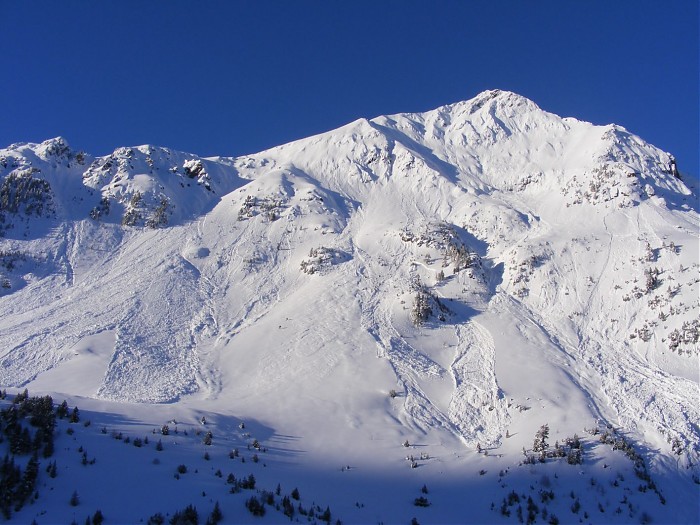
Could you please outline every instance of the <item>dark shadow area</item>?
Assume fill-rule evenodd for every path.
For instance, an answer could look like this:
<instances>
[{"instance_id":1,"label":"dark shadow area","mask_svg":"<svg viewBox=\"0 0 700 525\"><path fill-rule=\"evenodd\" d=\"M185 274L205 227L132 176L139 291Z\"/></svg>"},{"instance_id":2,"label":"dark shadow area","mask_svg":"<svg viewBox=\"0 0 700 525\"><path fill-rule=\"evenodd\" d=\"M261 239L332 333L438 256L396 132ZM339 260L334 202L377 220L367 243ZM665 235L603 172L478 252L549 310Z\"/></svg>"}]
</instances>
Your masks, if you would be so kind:
<instances>
[{"instance_id":1,"label":"dark shadow area","mask_svg":"<svg viewBox=\"0 0 700 525\"><path fill-rule=\"evenodd\" d=\"M457 225L452 224L450 225L470 251L477 253L482 258L486 257L488 247L487 243L479 239L465 229Z\"/></svg>"},{"instance_id":2,"label":"dark shadow area","mask_svg":"<svg viewBox=\"0 0 700 525\"><path fill-rule=\"evenodd\" d=\"M410 523L413 517L421 523L469 524L500 523L519 524L519 514L533 523L568 523L638 523L649 519L655 523L695 523L695 485L678 477L667 478L650 471L649 479L636 473L637 467L624 450L613 450L596 435L583 434L583 464L568 464L566 458L550 458L527 465L518 452L506 455L491 447L488 454L468 450L417 457L409 462L402 459L407 452L397 447L397 461L374 464L370 457L365 461L344 460L340 448L320 457L307 456L303 461L282 461L305 453L295 446L304 437L281 433L256 420L204 411L188 411L188 421L170 421L171 406L163 405L163 417L148 421L137 414L158 414L158 406L122 405L124 411L80 409L80 422L61 420L55 456L60 471L56 482L51 482L42 467L38 479L52 487L41 490L47 496L13 516L16 523L31 516L51 500L51 490L59 491L62 483L81 494L92 508L114 509L114 498L132 494L131 489L144 491L143 479L159 482L146 488L151 506L168 510L175 508L171 491L177 491L176 498L190 498L202 508L211 509L218 499L224 510L224 523L252 523L256 518L245 514L244 500L267 491L273 499L266 522L281 523L289 521L275 506L294 491L294 508L330 507L333 517L345 523ZM232 493L227 473L242 481L253 475L257 482L254 489L243 487ZM633 448L647 462L660 451L632 442ZM109 472L110 490L89 491L87 484L105 484L104 473ZM61 509L51 507L42 522L55 522L51 514ZM241 454L231 459L226 452L236 446ZM410 446L431 451L429 441ZM209 431L213 434L211 447L202 442ZM8 407L16 392L11 392L1 406ZM162 432L162 424L170 427L166 440ZM80 405L81 398L74 398L69 406ZM60 505L68 506L67 497L61 496ZM155 448L161 439L164 447L162 452ZM80 464L81 453L89 462ZM260 448L252 446L258 439Z\"/></svg>"}]
</instances>

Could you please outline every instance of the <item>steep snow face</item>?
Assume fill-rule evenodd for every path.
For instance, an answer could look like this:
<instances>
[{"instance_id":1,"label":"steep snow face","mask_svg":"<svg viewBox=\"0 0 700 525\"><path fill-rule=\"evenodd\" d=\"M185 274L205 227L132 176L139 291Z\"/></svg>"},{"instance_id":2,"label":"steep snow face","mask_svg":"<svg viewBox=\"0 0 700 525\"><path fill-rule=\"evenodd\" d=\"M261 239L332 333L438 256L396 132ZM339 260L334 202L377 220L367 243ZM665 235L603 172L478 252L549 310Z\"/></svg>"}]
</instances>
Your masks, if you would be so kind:
<instances>
[{"instance_id":1,"label":"steep snow face","mask_svg":"<svg viewBox=\"0 0 700 525\"><path fill-rule=\"evenodd\" d=\"M98 378L81 395L142 402L167 402L189 395L254 417L289 434L304 436L310 449L350 446L355 441L424 436L432 433L470 445L501 446L509 429L530 436L547 421L560 437L580 431L582 422L600 420L624 429L669 455L679 453L685 464L696 464L700 439L697 428L698 288L698 199L677 176L673 158L617 126L598 126L546 113L529 100L512 93L491 90L469 100L427 112L357 120L337 130L236 159L206 159L151 146L117 149L112 155L79 164L69 155L50 156L51 145L14 145L4 151L3 185L16 170L38 165L59 201L82 195L83 206L53 219L54 228L26 239L8 234L2 243L0 383L72 391L68 372L90 366ZM27 211L4 207L5 216L34 225ZM72 187L55 182L70 178Z\"/></svg>"},{"instance_id":2,"label":"steep snow face","mask_svg":"<svg viewBox=\"0 0 700 525\"><path fill-rule=\"evenodd\" d=\"M167 250L145 248L171 243L172 227L200 218L218 203L222 195L243 184L227 159L202 159L192 155L150 146L117 149L113 154L95 159L70 149L65 140L59 137L39 144L15 144L0 152L3 179L0 191L0 234L5 237L0 255L0 296L8 296L7 312L21 320L9 323L2 331L18 344L9 354L13 362L3 382L22 383L76 355L71 349L77 342L110 330L112 347L89 353L106 357L98 359L102 384L90 395L142 401L166 401L197 388L198 362L190 325L206 299L199 295L199 273L177 252L163 256ZM60 300L47 298L50 289L70 289ZM130 390L130 381L149 386L136 392ZM115 261L125 261L125 266L115 265ZM33 324L39 316L41 326Z\"/></svg>"},{"instance_id":3,"label":"steep snow face","mask_svg":"<svg viewBox=\"0 0 700 525\"><path fill-rule=\"evenodd\" d=\"M535 361L554 359L560 367L575 369L571 382L590 397L595 414L658 442L681 442L692 457L697 454L698 436L693 421L699 414L690 401L697 396L698 309L697 246L698 219L696 198L677 176L673 158L618 126L596 126L543 112L534 103L512 93L491 90L471 100L428 112L358 121L336 131L289 144L236 162L242 172L260 165L291 165L361 206L342 235L349 236L356 272L378 292L361 305L363 325L374 337L406 391L405 407L413 421L459 429L457 433L468 440L497 441L509 419L498 400L504 398L505 370L497 381L498 355L505 356L508 343L481 325L466 331L495 310L502 322L519 317L542 330L539 336L522 327L514 338L524 348L536 341L547 351ZM436 220L457 227L469 248L485 258L486 275L481 289L477 279L463 280L464 273L437 280L445 256L430 242L422 243L420 251L408 251L395 239L405 231L418 233ZM456 341L441 340L434 329L429 340L414 339L401 311L389 305L392 292L403 308L411 308L416 282L429 283L434 290L470 309L455 319ZM463 360L462 351L487 369L484 389L469 384L469 395L485 392L470 408L457 403L465 397L455 365ZM439 342L452 350L452 363L441 363L432 344ZM454 386L442 402L434 383L451 376ZM473 420L496 415L488 424Z\"/></svg>"},{"instance_id":4,"label":"steep snow face","mask_svg":"<svg viewBox=\"0 0 700 525\"><path fill-rule=\"evenodd\" d=\"M375 124L392 130L397 141L408 139L428 147L433 154L457 168L457 172L482 182L482 189L534 193L557 191L573 195L572 202L599 201L628 205L643 198L644 187L649 184L653 190L663 189L687 195L689 190L673 175L674 165L672 157L615 125L601 127L544 112L531 101L513 93L495 90L482 93L472 100L442 107L423 114L399 115L374 119Z\"/></svg>"}]
</instances>

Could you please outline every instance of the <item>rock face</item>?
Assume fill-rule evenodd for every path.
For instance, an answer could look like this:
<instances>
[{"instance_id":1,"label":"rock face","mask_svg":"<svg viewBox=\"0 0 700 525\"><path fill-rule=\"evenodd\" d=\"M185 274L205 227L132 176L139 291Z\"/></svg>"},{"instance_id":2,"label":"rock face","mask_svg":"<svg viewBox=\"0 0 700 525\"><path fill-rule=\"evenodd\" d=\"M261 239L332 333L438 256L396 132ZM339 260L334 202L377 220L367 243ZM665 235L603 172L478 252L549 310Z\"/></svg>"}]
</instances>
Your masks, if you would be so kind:
<instances>
[{"instance_id":1,"label":"rock face","mask_svg":"<svg viewBox=\"0 0 700 525\"><path fill-rule=\"evenodd\" d=\"M550 114L516 94L496 90L422 114L405 114L358 120L339 129L245 157L207 159L151 146L121 148L101 159L71 150L62 138L38 144L13 144L0 153L0 384L19 387L79 365L101 380L98 388L76 394L126 401L167 402L195 393L211 398L229 398L283 425L301 424L279 405L279 400L325 399L317 419L342 411L351 420L365 409L376 415L357 419L376 422L391 414L393 424L426 431L437 428L471 444L499 443L524 407L542 411L549 423L598 419L625 429L667 454L696 464L700 442L698 431L698 198L679 177L673 157L618 126L598 126ZM376 391L393 388L400 392L400 409L375 404ZM90 342L90 355L75 351Z\"/></svg>"}]
</instances>

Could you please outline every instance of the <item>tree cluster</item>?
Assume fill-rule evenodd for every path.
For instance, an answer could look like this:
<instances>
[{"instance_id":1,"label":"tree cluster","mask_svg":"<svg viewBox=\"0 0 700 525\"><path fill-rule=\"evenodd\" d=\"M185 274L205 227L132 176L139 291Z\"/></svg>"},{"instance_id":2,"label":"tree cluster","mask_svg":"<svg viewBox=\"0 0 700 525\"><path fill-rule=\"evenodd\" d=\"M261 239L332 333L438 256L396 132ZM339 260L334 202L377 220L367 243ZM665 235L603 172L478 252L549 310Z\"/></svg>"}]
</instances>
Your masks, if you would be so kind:
<instances>
[{"instance_id":1,"label":"tree cluster","mask_svg":"<svg viewBox=\"0 0 700 525\"><path fill-rule=\"evenodd\" d=\"M13 172L6 176L0 186L0 222L4 222L5 213L16 214L22 212L28 216L34 215L41 216L52 208L52 190L48 181L31 176L36 172L34 168L17 173Z\"/></svg>"},{"instance_id":2,"label":"tree cluster","mask_svg":"<svg viewBox=\"0 0 700 525\"><path fill-rule=\"evenodd\" d=\"M410 319L415 326L421 326L435 314L440 321L445 321L449 310L432 292L422 285L418 284L415 297L412 306L410 314Z\"/></svg>"},{"instance_id":3,"label":"tree cluster","mask_svg":"<svg viewBox=\"0 0 700 525\"><path fill-rule=\"evenodd\" d=\"M54 452L54 437L56 422L53 400L50 396L38 397L30 397L26 389L15 397L11 405L0 411L0 432L6 445L6 453L0 466L0 511L5 519L9 519L13 510L18 512L33 495L39 471L39 454L48 459ZM32 454L23 471L16 463L16 456ZM53 478L56 474L55 462L46 469ZM4 399L6 393L2 392L0 397Z\"/></svg>"},{"instance_id":4,"label":"tree cluster","mask_svg":"<svg viewBox=\"0 0 700 525\"><path fill-rule=\"evenodd\" d=\"M549 427L546 423L539 428L535 435L531 452L523 449L526 464L533 464L539 462L544 463L548 459L566 458L567 463L574 465L583 463L583 450L580 438L575 433L573 437L567 437L562 444L557 441L552 449L547 441L549 437ZM538 453L537 455L530 452Z\"/></svg>"}]
</instances>

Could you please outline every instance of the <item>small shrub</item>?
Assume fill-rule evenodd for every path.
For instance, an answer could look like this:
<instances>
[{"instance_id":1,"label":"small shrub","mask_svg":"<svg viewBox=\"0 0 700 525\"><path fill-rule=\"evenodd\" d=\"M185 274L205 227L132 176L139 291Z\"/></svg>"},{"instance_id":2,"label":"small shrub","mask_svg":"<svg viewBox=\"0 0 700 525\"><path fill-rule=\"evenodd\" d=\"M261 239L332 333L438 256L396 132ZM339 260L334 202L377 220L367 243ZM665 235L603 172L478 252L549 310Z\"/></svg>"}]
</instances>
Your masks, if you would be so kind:
<instances>
[{"instance_id":1,"label":"small shrub","mask_svg":"<svg viewBox=\"0 0 700 525\"><path fill-rule=\"evenodd\" d=\"M148 518L147 525L162 525L165 523L165 519L163 515L161 513L157 513Z\"/></svg>"},{"instance_id":2,"label":"small shrub","mask_svg":"<svg viewBox=\"0 0 700 525\"><path fill-rule=\"evenodd\" d=\"M92 518L92 525L100 525L104 522L104 517L101 511L101 510L98 509L94 514Z\"/></svg>"},{"instance_id":3,"label":"small shrub","mask_svg":"<svg viewBox=\"0 0 700 525\"><path fill-rule=\"evenodd\" d=\"M282 501L283 514L291 519L293 516L295 512L294 506L292 505L288 496L284 496L283 500Z\"/></svg>"},{"instance_id":4,"label":"small shrub","mask_svg":"<svg viewBox=\"0 0 700 525\"><path fill-rule=\"evenodd\" d=\"M209 518L208 523L212 525L216 525L223 519L223 515L220 508L219 503L217 500Z\"/></svg>"},{"instance_id":5,"label":"small shrub","mask_svg":"<svg viewBox=\"0 0 700 525\"><path fill-rule=\"evenodd\" d=\"M169 522L172 525L198 525L199 521L198 511L191 504L181 511L175 512Z\"/></svg>"},{"instance_id":6,"label":"small shrub","mask_svg":"<svg viewBox=\"0 0 700 525\"><path fill-rule=\"evenodd\" d=\"M247 500L245 504L247 509L255 516L261 517L265 515L265 508L263 504L254 496L253 496Z\"/></svg>"},{"instance_id":7,"label":"small shrub","mask_svg":"<svg viewBox=\"0 0 700 525\"><path fill-rule=\"evenodd\" d=\"M579 511L581 507L581 505L578 499L579 498L577 498L572 505L571 508L572 513L577 514Z\"/></svg>"},{"instance_id":8,"label":"small shrub","mask_svg":"<svg viewBox=\"0 0 700 525\"><path fill-rule=\"evenodd\" d=\"M274 505L274 496L272 492L263 491L261 494L262 501L266 504L271 506Z\"/></svg>"},{"instance_id":9,"label":"small shrub","mask_svg":"<svg viewBox=\"0 0 700 525\"><path fill-rule=\"evenodd\" d=\"M322 521L323 521L327 523L330 523L331 519L331 512L329 507L327 507L325 511L317 517Z\"/></svg>"}]
</instances>

